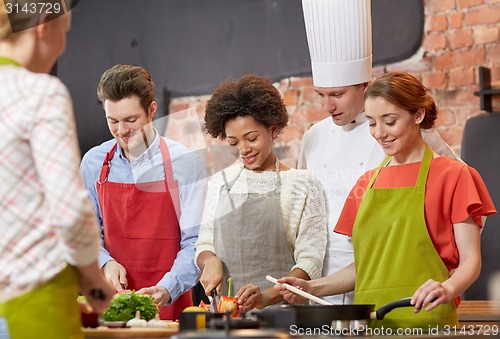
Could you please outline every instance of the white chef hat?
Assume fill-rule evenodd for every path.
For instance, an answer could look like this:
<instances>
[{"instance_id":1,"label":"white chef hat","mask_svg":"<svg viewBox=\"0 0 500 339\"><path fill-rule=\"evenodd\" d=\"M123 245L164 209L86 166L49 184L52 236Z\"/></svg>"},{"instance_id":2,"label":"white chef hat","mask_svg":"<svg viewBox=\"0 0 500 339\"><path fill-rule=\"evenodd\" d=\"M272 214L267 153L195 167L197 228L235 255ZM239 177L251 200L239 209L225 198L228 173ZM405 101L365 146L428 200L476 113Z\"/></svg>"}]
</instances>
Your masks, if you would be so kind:
<instances>
[{"instance_id":1,"label":"white chef hat","mask_svg":"<svg viewBox=\"0 0 500 339\"><path fill-rule=\"evenodd\" d=\"M353 85L371 81L372 61L371 0L302 0L303 11L311 62L314 87L337 87Z\"/></svg>"}]
</instances>

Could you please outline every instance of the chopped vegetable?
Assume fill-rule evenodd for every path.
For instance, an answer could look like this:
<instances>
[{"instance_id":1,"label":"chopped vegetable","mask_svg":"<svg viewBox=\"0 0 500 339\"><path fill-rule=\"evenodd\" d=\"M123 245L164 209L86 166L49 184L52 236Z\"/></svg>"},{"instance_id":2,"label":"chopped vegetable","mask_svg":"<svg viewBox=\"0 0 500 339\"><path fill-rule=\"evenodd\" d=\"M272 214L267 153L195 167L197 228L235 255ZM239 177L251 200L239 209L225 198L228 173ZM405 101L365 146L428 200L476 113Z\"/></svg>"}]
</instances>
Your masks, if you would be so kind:
<instances>
[{"instance_id":1,"label":"chopped vegetable","mask_svg":"<svg viewBox=\"0 0 500 339\"><path fill-rule=\"evenodd\" d=\"M236 298L232 296L233 290L233 282L231 277L229 277L228 280L228 296L221 296L218 306L218 311L223 313L230 312L231 312L230 318L231 317L233 318L241 316L239 314L239 309L238 298Z\"/></svg>"},{"instance_id":2,"label":"chopped vegetable","mask_svg":"<svg viewBox=\"0 0 500 339\"><path fill-rule=\"evenodd\" d=\"M228 297L233 297L233 281L232 277L229 277L227 281L228 281Z\"/></svg>"},{"instance_id":3,"label":"chopped vegetable","mask_svg":"<svg viewBox=\"0 0 500 339\"><path fill-rule=\"evenodd\" d=\"M208 313L210 310L210 305L205 304L203 300L202 299L199 305L199 307L207 311Z\"/></svg>"},{"instance_id":4,"label":"chopped vegetable","mask_svg":"<svg viewBox=\"0 0 500 339\"><path fill-rule=\"evenodd\" d=\"M147 321L153 319L158 312L158 308L154 300L154 298L148 295L140 295L132 291L115 294L112 299L109 308L104 312L103 316L105 321L127 321L135 317L137 311L140 311L141 318Z\"/></svg>"}]
</instances>

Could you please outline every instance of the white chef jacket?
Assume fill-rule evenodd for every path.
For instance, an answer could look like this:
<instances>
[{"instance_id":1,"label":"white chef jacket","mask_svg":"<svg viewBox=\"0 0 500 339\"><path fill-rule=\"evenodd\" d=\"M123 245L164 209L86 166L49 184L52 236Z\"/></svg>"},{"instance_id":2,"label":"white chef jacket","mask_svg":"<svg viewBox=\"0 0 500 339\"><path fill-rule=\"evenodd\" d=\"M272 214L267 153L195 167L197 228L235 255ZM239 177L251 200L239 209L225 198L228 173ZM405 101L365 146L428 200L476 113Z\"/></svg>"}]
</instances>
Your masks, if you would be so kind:
<instances>
[{"instance_id":1,"label":"white chef jacket","mask_svg":"<svg viewBox=\"0 0 500 339\"><path fill-rule=\"evenodd\" d=\"M304 135L303 141L298 160L298 169L305 169L322 184L325 196L328 227L328 240L323 269L323 276L330 275L342 269L354 261L352 242L350 237L333 232L348 195L359 177L368 170L377 167L385 157L383 150L369 132L369 123L363 111L356 118L354 122L344 126L337 126L331 117L326 118L311 127ZM453 158L461 161L434 129L420 132L428 145L439 154ZM335 304L352 304L354 295L350 292L344 295L329 296L324 299Z\"/></svg>"},{"instance_id":2,"label":"white chef jacket","mask_svg":"<svg viewBox=\"0 0 500 339\"><path fill-rule=\"evenodd\" d=\"M385 156L384 152L369 132L369 124L363 112L351 123L345 126L339 126L334 123L331 117L326 118L314 125L305 133L298 161L298 168L305 169L322 184L326 200L326 205L328 228L328 240L323 269L323 276L330 275L342 269L354 261L352 242L350 237L333 232L347 197L358 178L368 170L378 166ZM353 291L344 295L330 296L323 298L335 304L351 304L353 300Z\"/></svg>"}]
</instances>

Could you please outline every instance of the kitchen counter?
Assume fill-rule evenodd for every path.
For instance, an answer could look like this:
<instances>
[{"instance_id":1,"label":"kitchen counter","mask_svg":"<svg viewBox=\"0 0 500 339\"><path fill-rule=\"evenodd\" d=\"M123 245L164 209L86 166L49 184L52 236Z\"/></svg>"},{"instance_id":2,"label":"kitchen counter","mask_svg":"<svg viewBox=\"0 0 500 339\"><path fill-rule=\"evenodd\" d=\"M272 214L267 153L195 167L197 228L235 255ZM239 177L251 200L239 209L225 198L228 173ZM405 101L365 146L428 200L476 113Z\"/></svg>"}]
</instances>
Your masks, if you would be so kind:
<instances>
[{"instance_id":1,"label":"kitchen counter","mask_svg":"<svg viewBox=\"0 0 500 339\"><path fill-rule=\"evenodd\" d=\"M489 325L495 325L500 326L500 301L484 300L463 300L459 306L457 310L459 322L460 326L476 325L474 326Z\"/></svg>"},{"instance_id":2,"label":"kitchen counter","mask_svg":"<svg viewBox=\"0 0 500 339\"><path fill-rule=\"evenodd\" d=\"M416 335L411 337L416 338L425 338L448 337L454 335L465 335L469 338L481 335L490 335L494 336L494 330L496 325L497 332L500 325L500 301L480 300L463 300L458 309L459 327L446 333L435 334L431 335ZM153 328L129 328L113 329L105 327L89 328L82 329L86 338L106 338L110 339L115 338L168 338L178 334L178 328L167 328L163 329ZM314 339L313 335L304 338ZM398 336L391 336L390 338L394 339L398 338ZM286 336L284 337L299 338L299 337ZM465 329L465 331L460 332L460 329ZM383 335L378 338L384 338ZM223 335L222 330L220 335Z\"/></svg>"},{"instance_id":3,"label":"kitchen counter","mask_svg":"<svg viewBox=\"0 0 500 339\"><path fill-rule=\"evenodd\" d=\"M109 338L107 339L116 338L168 338L178 333L178 328L110 328L101 326L96 328L84 328L83 330L85 338Z\"/></svg>"}]
</instances>

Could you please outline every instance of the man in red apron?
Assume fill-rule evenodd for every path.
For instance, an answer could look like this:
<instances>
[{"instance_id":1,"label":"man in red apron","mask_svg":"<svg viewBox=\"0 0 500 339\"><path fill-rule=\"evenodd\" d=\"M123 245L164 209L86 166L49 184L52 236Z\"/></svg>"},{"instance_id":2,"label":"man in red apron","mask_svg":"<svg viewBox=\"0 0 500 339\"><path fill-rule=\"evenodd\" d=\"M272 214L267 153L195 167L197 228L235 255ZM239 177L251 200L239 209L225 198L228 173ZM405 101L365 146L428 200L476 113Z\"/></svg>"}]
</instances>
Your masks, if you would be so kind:
<instances>
[{"instance_id":1,"label":"man in red apron","mask_svg":"<svg viewBox=\"0 0 500 339\"><path fill-rule=\"evenodd\" d=\"M103 231L103 245L100 260L104 273L118 291L127 288L153 296L159 307L161 318L175 320L181 310L192 304L190 290L197 282L198 272L194 264L194 245L197 238L205 194L204 166L201 160L195 153L178 143L160 136L157 130L151 125L157 106L154 100L154 85L149 73L141 67L126 65L116 65L102 75L98 88L98 96L103 104L109 129L114 139L93 148L83 157L81 169Z\"/></svg>"}]
</instances>

